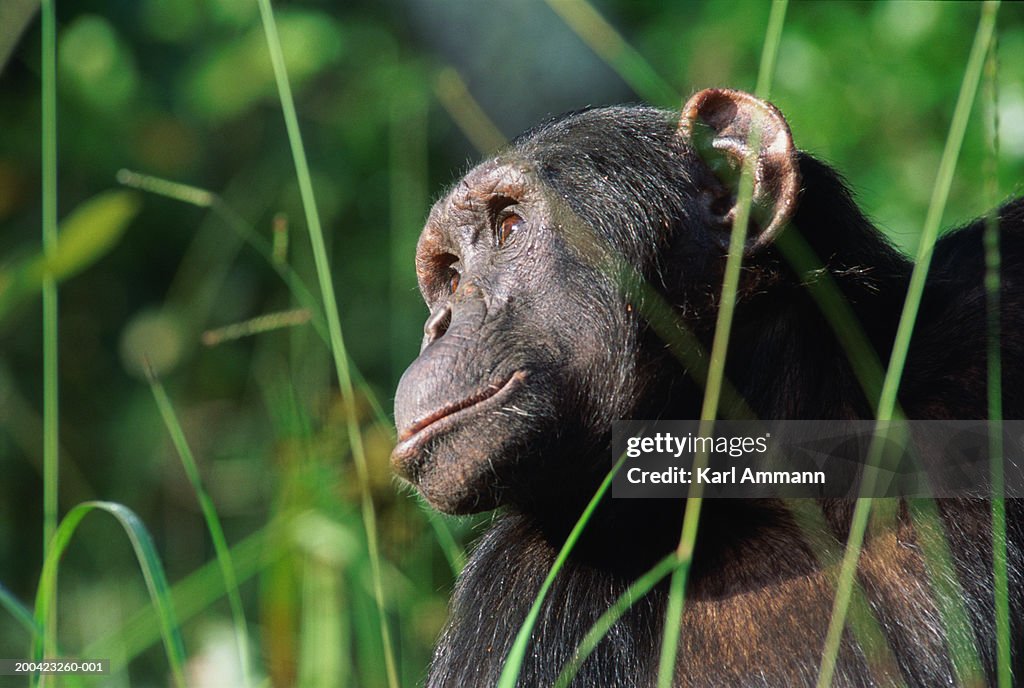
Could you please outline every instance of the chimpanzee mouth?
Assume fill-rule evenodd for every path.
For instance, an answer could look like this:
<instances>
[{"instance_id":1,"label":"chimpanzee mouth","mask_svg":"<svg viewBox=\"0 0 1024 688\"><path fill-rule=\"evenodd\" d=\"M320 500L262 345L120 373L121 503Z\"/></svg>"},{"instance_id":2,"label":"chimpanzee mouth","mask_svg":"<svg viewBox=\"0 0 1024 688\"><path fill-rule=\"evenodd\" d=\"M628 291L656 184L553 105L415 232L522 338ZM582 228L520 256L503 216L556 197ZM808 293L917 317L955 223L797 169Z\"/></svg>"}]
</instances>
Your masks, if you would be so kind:
<instances>
[{"instance_id":1,"label":"chimpanzee mouth","mask_svg":"<svg viewBox=\"0 0 1024 688\"><path fill-rule=\"evenodd\" d=\"M517 370L502 382L490 384L484 389L459 401L448 404L413 422L399 433L399 442L392 454L392 465L407 478L414 458L428 441L444 431L472 412L483 410L496 405L507 398L528 377L525 370Z\"/></svg>"}]
</instances>

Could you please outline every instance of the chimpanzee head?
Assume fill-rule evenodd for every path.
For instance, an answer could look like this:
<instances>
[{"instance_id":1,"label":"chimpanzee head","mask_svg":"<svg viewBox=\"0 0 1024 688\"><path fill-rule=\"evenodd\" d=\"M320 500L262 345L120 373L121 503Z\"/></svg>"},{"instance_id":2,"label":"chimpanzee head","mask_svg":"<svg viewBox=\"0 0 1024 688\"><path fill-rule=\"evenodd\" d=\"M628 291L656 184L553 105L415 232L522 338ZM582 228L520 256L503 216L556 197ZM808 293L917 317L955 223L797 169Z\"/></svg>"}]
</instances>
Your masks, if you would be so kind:
<instances>
[{"instance_id":1,"label":"chimpanzee head","mask_svg":"<svg viewBox=\"0 0 1024 688\"><path fill-rule=\"evenodd\" d=\"M614 107L571 114L525 133L501 154L473 169L432 209L417 246L416 268L420 289L429 308L421 353L404 374L396 395L395 417L400 441L392 455L393 467L439 509L451 513L469 513L520 500L542 480L572 480L572 471L608 467L611 422L657 408L652 395L660 376L677 374L645 331L645 325L623 284L623 273L637 274L678 308L684 319L709 316L686 306L692 294L717 292L735 211L740 168L754 156L754 199L746 252L754 256L768 245L794 212L799 184L796 155L786 123L776 108L747 94L728 90L705 90L691 98L680 115L647 107Z\"/></svg>"}]
</instances>

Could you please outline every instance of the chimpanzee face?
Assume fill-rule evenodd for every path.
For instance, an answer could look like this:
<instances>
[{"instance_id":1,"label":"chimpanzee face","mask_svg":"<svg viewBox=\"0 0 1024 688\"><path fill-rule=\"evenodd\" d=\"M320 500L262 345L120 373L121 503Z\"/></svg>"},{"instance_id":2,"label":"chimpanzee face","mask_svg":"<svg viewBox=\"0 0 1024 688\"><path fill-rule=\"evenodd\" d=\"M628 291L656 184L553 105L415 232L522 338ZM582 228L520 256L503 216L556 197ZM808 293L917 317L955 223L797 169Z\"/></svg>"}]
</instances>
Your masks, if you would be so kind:
<instances>
[{"instance_id":1,"label":"chimpanzee face","mask_svg":"<svg viewBox=\"0 0 1024 688\"><path fill-rule=\"evenodd\" d=\"M558 222L547 190L526 160L508 158L487 162L470 172L432 211L418 245L416 263L419 286L429 309L421 354L402 377L396 401L396 422L401 436L392 458L397 472L416 484L431 503L446 511L463 512L493 508L521 470L528 470L540 447L572 451L559 443L601 430L592 426L592 404L622 397L617 375L594 375L594 370L610 371L629 359L626 317L613 283L590 254L572 247L564 225Z\"/></svg>"},{"instance_id":2,"label":"chimpanzee face","mask_svg":"<svg viewBox=\"0 0 1024 688\"><path fill-rule=\"evenodd\" d=\"M796 190L795 156L785 122L773 107L748 95L730 91L704 91L689 102L680 126L678 116L648 108L610 108L577 113L526 134L504 153L472 170L433 208L417 245L416 266L419 285L430 312L425 325L422 351L403 376L396 394L395 414L399 437L391 462L436 508L455 513L482 511L519 498L541 480L571 480L571 472L608 464L607 444L613 420L631 417L657 375L643 355L643 324L622 287L622 268L657 283L671 303L677 298L666 284L699 280L718 273L733 214L737 169L748 154L747 136L755 119L764 125L753 194L761 216L749 246L766 244L792 211Z\"/></svg>"}]
</instances>

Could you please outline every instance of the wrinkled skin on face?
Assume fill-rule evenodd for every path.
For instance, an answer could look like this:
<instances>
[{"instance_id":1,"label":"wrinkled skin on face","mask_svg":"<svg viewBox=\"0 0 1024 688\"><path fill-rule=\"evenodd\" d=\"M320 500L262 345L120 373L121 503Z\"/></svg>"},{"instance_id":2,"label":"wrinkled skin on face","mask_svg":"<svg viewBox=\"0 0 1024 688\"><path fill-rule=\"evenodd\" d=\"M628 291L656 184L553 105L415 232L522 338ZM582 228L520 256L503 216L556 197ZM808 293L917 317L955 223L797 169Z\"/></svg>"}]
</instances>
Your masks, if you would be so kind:
<instances>
[{"instance_id":1,"label":"wrinkled skin on face","mask_svg":"<svg viewBox=\"0 0 1024 688\"><path fill-rule=\"evenodd\" d=\"M640 107L600 109L573 114L526 133L503 154L473 169L433 208L417 247L416 268L420 288L429 309L422 351L403 376L396 394L395 414L399 440L391 461L397 473L415 485L438 510L468 514L505 504L556 503L589 494L611 465L610 434L615 419L661 417L667 409L681 418L697 411L680 402L684 367L666 352L665 342L651 336L638 311L643 297L628 285L646 284L682 314L696 331L713 323L710 286L719 283L734 210L737 170L746 156L751 121L765 123L754 186L755 207L763 210L748 236L752 249L769 242L796 204L795 156L784 120L773 107L740 92L706 91L690 101L681 123L678 114Z\"/></svg>"},{"instance_id":2,"label":"wrinkled skin on face","mask_svg":"<svg viewBox=\"0 0 1024 688\"><path fill-rule=\"evenodd\" d=\"M542 446L568 466L592 436L606 432L608 412L595 413L597 402L634 396L621 388L624 375L593 375L621 367L632 344L631 316L604 270L595 245L580 245L558 217L558 199L547 193L528 161L508 155L475 168L433 208L417 248L416 265L419 287L431 312L425 324L422 351L403 376L398 389L395 412L400 441L391 458L397 473L414 483L435 507L454 514L492 509L516 491L522 472L544 471L535 461Z\"/></svg>"}]
</instances>

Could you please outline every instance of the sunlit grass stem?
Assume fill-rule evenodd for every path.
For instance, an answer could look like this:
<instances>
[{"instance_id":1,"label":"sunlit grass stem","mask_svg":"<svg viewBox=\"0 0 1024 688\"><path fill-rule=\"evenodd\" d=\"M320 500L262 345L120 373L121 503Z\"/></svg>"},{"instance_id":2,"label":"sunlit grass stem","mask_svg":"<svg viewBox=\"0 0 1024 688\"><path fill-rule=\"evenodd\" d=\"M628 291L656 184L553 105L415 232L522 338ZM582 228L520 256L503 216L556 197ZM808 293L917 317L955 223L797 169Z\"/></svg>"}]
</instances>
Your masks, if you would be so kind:
<instances>
[{"instance_id":1,"label":"sunlit grass stem","mask_svg":"<svg viewBox=\"0 0 1024 688\"><path fill-rule=\"evenodd\" d=\"M744 162L737 192L736 211L731 233L717 320L713 338L707 385L701 410L700 435L705 436L711 433L718 411L724 377L725 362L731 330L752 202L756 154L752 154ZM702 501L702 486L695 482L691 487L686 503L679 542L675 551L676 565L671 578L659 661L658 688L671 688L674 679L687 580L696 540ZM759 98L768 99L787 7L787 0L775 0L771 7L761 59L756 94ZM752 151L759 151L762 132L755 124L747 148ZM706 452L698 452L694 459L694 471L707 461Z\"/></svg>"},{"instance_id":2,"label":"sunlit grass stem","mask_svg":"<svg viewBox=\"0 0 1024 688\"><path fill-rule=\"evenodd\" d=\"M583 638L577 648L574 657L561 672L555 684L555 688L567 688L583 664L614 625L631 607L666 577L673 572L680 563L674 553L669 553L647 572L636 579L608 610L602 614Z\"/></svg>"},{"instance_id":3,"label":"sunlit grass stem","mask_svg":"<svg viewBox=\"0 0 1024 688\"><path fill-rule=\"evenodd\" d=\"M111 502L89 501L78 505L71 509L60 523L54 534L50 548L45 557L35 600L35 624L42 626L53 613L56 601L58 573L61 558L83 518L95 510L106 512L116 519L130 540L149 593L152 604L157 611L166 654L170 667L173 684L178 688L186 688L184 668L185 654L179 626L169 594L169 588L164 571L152 539L142 522L135 513L123 505ZM33 649L33 659L43 659L43 647L37 642ZM39 685L40 675L34 674L29 683L34 688Z\"/></svg>"},{"instance_id":4,"label":"sunlit grass stem","mask_svg":"<svg viewBox=\"0 0 1024 688\"><path fill-rule=\"evenodd\" d=\"M203 484L196 462L170 399L159 380L151 373L149 380L151 390L163 420L182 463L184 470L199 503L212 541L225 586L232 615L239 661L244 686L252 686L248 633L248 629L238 588L237 578L229 549L218 515L211 499Z\"/></svg>"},{"instance_id":5,"label":"sunlit grass stem","mask_svg":"<svg viewBox=\"0 0 1024 688\"><path fill-rule=\"evenodd\" d=\"M383 646L385 668L390 688L398 688L398 677L387 620L379 554L375 511L370 490L369 476L361 432L356 414L356 401L343 338L327 253L294 102L270 0L258 0L263 24L296 171L304 211L313 252L330 339L330 347L345 405L346 427L361 491L361 506Z\"/></svg>"},{"instance_id":6,"label":"sunlit grass stem","mask_svg":"<svg viewBox=\"0 0 1024 688\"><path fill-rule=\"evenodd\" d=\"M986 206L992 209L987 217L984 231L987 338L987 378L992 496L991 506L992 520L993 573L996 632L997 685L1001 688L1009 688L1012 684L1012 645L1009 594L1009 573L1004 469L1002 376L1000 295L1001 283L1001 261L999 235L998 193L999 133L998 82L998 38L993 38L985 66L985 100L990 113L991 138L986 163L985 186Z\"/></svg>"},{"instance_id":7,"label":"sunlit grass stem","mask_svg":"<svg viewBox=\"0 0 1024 688\"><path fill-rule=\"evenodd\" d=\"M660 77L649 63L587 0L545 0L551 9L599 56L642 98L652 104L665 107L676 107L680 97L673 87Z\"/></svg>"},{"instance_id":8,"label":"sunlit grass stem","mask_svg":"<svg viewBox=\"0 0 1024 688\"><path fill-rule=\"evenodd\" d=\"M122 168L117 174L118 182L127 186L174 199L200 207L208 208L245 242L255 250L279 276L300 306L309 311L312 325L325 344L330 346L330 337L322 306L288 262L279 260L273 243L257 233L254 229L221 195L205 189ZM357 367L349 362L350 374L373 409L375 420L384 425L391 424L377 398Z\"/></svg>"},{"instance_id":9,"label":"sunlit grass stem","mask_svg":"<svg viewBox=\"0 0 1024 688\"><path fill-rule=\"evenodd\" d=\"M899 384L905 364L911 338L932 257L940 221L945 207L957 161L982 70L994 30L998 1L983 3L974 43L968 60L918 247L916 258L882 389L877 415L879 421L890 420L893 416ZM848 607L872 505L870 496L857 500L854 511L824 647L822 661L817 684L818 688L825 688L832 683ZM869 465L877 450L875 446L880 444L876 435L869 450Z\"/></svg>"},{"instance_id":10,"label":"sunlit grass stem","mask_svg":"<svg viewBox=\"0 0 1024 688\"><path fill-rule=\"evenodd\" d=\"M473 96L464 80L457 70L451 67L445 67L438 72L434 90L439 102L474 147L483 154L491 155L506 145L507 139L498 127L489 117Z\"/></svg>"},{"instance_id":11,"label":"sunlit grass stem","mask_svg":"<svg viewBox=\"0 0 1024 688\"><path fill-rule=\"evenodd\" d=\"M516 636L499 678L497 688L515 688L528 647L532 632L538 618L546 596L580 537L589 520L611 485L614 477L627 458L624 454L607 474L567 537L550 570L537 593L529 611Z\"/></svg>"},{"instance_id":12,"label":"sunlit grass stem","mask_svg":"<svg viewBox=\"0 0 1024 688\"><path fill-rule=\"evenodd\" d=\"M49 553L57 527L59 480L59 418L58 297L56 279L47 271L42 280L43 335L43 555ZM44 255L48 261L57 253L57 123L56 100L56 18L55 0L42 0L42 53L41 57L42 77L41 95L42 99L42 241ZM44 656L53 656L56 646L56 614L42 620L45 628Z\"/></svg>"},{"instance_id":13,"label":"sunlit grass stem","mask_svg":"<svg viewBox=\"0 0 1024 688\"><path fill-rule=\"evenodd\" d=\"M275 260L273 244L255 231L220 195L208 190L122 168L117 174L117 181L124 185L204 208L208 208L244 241L259 253L279 276L300 305L310 311L313 325L325 342L329 344L327 325L321 306L301 279L287 263Z\"/></svg>"}]
</instances>

